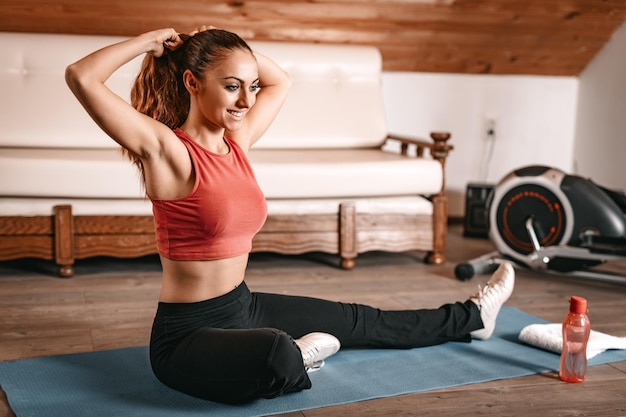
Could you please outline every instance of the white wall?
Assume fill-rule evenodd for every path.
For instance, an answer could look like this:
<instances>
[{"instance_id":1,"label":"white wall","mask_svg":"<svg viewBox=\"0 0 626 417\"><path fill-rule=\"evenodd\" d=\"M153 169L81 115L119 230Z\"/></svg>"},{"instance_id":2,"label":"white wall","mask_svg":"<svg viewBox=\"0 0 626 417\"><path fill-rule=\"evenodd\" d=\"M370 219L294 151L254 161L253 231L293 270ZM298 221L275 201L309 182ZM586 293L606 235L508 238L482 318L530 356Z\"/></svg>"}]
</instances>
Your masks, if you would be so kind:
<instances>
[{"instance_id":1,"label":"white wall","mask_svg":"<svg viewBox=\"0 0 626 417\"><path fill-rule=\"evenodd\" d=\"M597 183L611 188L626 190L626 43L626 23L616 31L611 39L580 75L579 99L574 147L574 168L579 175L593 179Z\"/></svg>"},{"instance_id":2,"label":"white wall","mask_svg":"<svg viewBox=\"0 0 626 417\"><path fill-rule=\"evenodd\" d=\"M482 182L495 183L511 170L530 164L540 164L552 166L571 172L572 168L575 121L579 81L576 77L510 76L417 73L401 73L389 72L383 74L383 87L389 130L395 133L428 137L430 131L438 130L449 131L452 135L451 143L455 148L450 155L446 169L446 190L450 199L449 214L455 217L463 217L466 185L470 182ZM495 120L495 140L489 141L485 133L487 117ZM493 156L488 157L491 147Z\"/></svg>"}]
</instances>

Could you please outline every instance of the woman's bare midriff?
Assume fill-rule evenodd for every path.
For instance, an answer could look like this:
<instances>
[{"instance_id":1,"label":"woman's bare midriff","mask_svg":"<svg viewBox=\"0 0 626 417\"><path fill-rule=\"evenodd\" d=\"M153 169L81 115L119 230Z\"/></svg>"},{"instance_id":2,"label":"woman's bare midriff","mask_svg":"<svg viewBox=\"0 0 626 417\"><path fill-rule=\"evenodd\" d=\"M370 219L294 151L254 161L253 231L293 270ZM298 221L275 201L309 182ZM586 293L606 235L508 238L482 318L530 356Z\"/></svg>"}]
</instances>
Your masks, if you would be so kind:
<instances>
[{"instance_id":1,"label":"woman's bare midriff","mask_svg":"<svg viewBox=\"0 0 626 417\"><path fill-rule=\"evenodd\" d=\"M161 261L163 269L163 281L159 298L160 302L184 303L201 301L217 297L226 294L241 284L244 278L248 259L248 253L235 257L217 260L201 261L175 261L162 257Z\"/></svg>"}]
</instances>

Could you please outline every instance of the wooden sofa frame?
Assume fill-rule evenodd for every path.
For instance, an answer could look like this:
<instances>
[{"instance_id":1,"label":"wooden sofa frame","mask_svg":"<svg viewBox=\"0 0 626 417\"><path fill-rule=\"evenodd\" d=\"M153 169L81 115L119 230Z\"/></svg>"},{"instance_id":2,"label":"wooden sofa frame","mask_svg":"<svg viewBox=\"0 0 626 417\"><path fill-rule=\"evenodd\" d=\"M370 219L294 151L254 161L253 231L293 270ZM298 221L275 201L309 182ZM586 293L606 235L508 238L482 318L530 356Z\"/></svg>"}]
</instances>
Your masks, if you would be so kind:
<instances>
[{"instance_id":1,"label":"wooden sofa frame","mask_svg":"<svg viewBox=\"0 0 626 417\"><path fill-rule=\"evenodd\" d=\"M428 149L432 157L441 163L444 174L442 187L439 193L430 197L433 205L432 215L357 213L353 202L347 201L339 205L338 214L270 215L262 229L253 240L252 252L272 252L284 254L298 254L316 251L339 255L341 268L352 269L359 253L375 250L395 252L414 250L426 251L425 263L441 264L445 261L444 251L446 246L448 202L445 192L445 161L452 146L446 143L451 136L447 133L431 133L432 143L394 135L387 138L401 142L401 153L408 156L410 148L415 148L415 157L424 157L424 151ZM31 257L54 261L58 267L58 276L63 277L73 277L75 260L98 256L129 258L157 253L152 216L118 215L73 216L71 205L61 205L53 207L53 214L49 216L0 216L0 260L7 260Z\"/></svg>"}]
</instances>

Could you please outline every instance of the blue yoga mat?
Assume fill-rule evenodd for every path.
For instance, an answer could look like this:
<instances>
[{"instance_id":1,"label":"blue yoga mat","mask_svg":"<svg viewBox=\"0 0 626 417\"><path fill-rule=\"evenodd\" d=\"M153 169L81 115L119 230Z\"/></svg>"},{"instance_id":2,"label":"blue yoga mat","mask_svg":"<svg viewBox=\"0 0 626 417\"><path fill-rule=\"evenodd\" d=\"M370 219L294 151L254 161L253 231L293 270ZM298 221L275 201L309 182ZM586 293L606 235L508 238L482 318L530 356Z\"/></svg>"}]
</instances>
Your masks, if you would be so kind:
<instances>
[{"instance_id":1,"label":"blue yoga mat","mask_svg":"<svg viewBox=\"0 0 626 417\"><path fill-rule=\"evenodd\" d=\"M92 417L136 416L165 417L218 416L223 417L262 416L354 402L364 400L534 374L558 369L559 355L526 345L518 341L518 333L525 325L546 322L512 307L504 307L499 315L494 335L488 340L469 343L450 343L438 346L407 350L345 350L328 359L324 368L310 375L313 385L312 389L269 400L259 400L243 406L230 406L197 399L169 389L156 380L150 369L147 347L138 347L31 359L0 363L0 383L8 398L11 407L18 417ZM604 352L591 360L589 366L626 359L626 350Z\"/></svg>"}]
</instances>

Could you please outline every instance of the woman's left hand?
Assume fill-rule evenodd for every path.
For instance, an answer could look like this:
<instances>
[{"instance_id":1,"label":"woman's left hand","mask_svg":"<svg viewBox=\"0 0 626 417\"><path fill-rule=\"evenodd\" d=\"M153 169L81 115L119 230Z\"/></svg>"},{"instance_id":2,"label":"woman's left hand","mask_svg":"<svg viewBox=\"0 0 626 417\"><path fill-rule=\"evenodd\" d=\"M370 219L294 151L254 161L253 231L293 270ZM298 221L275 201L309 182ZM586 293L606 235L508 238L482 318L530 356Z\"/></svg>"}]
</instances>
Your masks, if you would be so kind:
<instances>
[{"instance_id":1,"label":"woman's left hand","mask_svg":"<svg viewBox=\"0 0 626 417\"><path fill-rule=\"evenodd\" d=\"M191 32L190 31L189 36L193 36L200 32L202 32L208 30L217 29L216 27L207 25L203 25L196 28Z\"/></svg>"}]
</instances>

